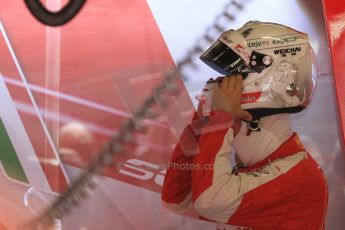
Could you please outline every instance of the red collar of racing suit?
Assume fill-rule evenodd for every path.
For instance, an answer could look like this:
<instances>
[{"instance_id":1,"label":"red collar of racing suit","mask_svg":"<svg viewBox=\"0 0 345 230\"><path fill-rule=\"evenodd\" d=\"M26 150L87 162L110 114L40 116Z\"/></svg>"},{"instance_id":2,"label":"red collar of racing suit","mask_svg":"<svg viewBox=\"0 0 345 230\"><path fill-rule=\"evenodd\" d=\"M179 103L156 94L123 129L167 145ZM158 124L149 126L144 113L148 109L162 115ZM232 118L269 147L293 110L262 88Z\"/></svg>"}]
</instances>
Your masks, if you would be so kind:
<instances>
[{"instance_id":1,"label":"red collar of racing suit","mask_svg":"<svg viewBox=\"0 0 345 230\"><path fill-rule=\"evenodd\" d=\"M283 158L305 150L305 149L297 134L293 133L285 142L280 145L280 147L264 159L254 164L244 168L240 169L239 171L244 173L249 172L262 168L266 165L281 158Z\"/></svg>"}]
</instances>

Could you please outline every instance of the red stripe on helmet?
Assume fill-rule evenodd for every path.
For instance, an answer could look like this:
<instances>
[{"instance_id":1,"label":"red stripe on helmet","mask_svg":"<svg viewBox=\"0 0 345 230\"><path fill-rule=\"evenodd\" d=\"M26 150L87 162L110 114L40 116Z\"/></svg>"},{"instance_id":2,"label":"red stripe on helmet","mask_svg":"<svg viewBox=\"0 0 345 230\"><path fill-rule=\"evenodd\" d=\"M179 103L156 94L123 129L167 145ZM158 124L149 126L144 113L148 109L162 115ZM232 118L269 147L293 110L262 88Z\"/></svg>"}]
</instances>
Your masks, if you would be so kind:
<instances>
[{"instance_id":1,"label":"red stripe on helmet","mask_svg":"<svg viewBox=\"0 0 345 230\"><path fill-rule=\"evenodd\" d=\"M248 93L242 94L241 99L241 104L244 104L257 102L260 97L262 93L263 92L254 92L252 93Z\"/></svg>"}]
</instances>

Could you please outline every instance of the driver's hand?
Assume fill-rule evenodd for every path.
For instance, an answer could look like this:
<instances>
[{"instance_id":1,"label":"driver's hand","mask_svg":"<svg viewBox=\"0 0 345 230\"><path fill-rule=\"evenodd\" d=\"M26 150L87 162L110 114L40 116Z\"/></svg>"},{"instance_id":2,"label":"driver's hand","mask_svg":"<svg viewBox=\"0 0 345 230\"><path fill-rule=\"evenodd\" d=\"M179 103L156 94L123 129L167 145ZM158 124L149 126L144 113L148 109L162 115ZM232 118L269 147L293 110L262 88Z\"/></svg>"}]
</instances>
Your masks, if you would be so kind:
<instances>
[{"instance_id":1,"label":"driver's hand","mask_svg":"<svg viewBox=\"0 0 345 230\"><path fill-rule=\"evenodd\" d=\"M198 117L200 118L204 117L203 114L202 102L199 102L198 105L197 111L196 112Z\"/></svg>"},{"instance_id":2,"label":"driver's hand","mask_svg":"<svg viewBox=\"0 0 345 230\"><path fill-rule=\"evenodd\" d=\"M223 78L219 87L219 84L215 83L212 89L212 110L221 110L229 112L234 116L235 120L240 120L251 121L252 117L249 112L245 111L241 108L241 98L243 85L243 81L242 76L238 74L238 75Z\"/></svg>"}]
</instances>

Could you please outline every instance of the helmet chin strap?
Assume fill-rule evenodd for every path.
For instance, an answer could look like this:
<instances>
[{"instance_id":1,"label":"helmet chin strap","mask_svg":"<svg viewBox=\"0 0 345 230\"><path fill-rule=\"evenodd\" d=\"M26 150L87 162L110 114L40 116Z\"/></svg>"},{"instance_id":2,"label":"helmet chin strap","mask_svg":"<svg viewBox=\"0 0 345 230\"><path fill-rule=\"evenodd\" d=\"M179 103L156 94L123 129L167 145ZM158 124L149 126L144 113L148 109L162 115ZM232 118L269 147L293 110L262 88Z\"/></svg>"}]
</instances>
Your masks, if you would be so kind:
<instances>
[{"instance_id":1,"label":"helmet chin strap","mask_svg":"<svg viewBox=\"0 0 345 230\"><path fill-rule=\"evenodd\" d=\"M290 113L288 114L297 113L306 108L302 106L298 106L296 107L278 108L261 108L249 109L244 109L252 115L253 119L254 122L260 120L260 118L273 115L279 114Z\"/></svg>"},{"instance_id":2,"label":"helmet chin strap","mask_svg":"<svg viewBox=\"0 0 345 230\"><path fill-rule=\"evenodd\" d=\"M260 127L260 118L256 119L258 120L253 120L249 122L247 122L247 129L248 127L247 131L246 136L250 136L252 132L259 132L261 130Z\"/></svg>"},{"instance_id":3,"label":"helmet chin strap","mask_svg":"<svg viewBox=\"0 0 345 230\"><path fill-rule=\"evenodd\" d=\"M246 136L251 136L249 135L253 132L258 132L261 130L260 127L260 118L278 114L290 113L289 114L293 113L297 113L305 109L305 107L299 106L298 107L284 108L269 108L249 109L245 110L248 112L252 115L253 119L253 120L249 122L245 122L247 123L247 131Z\"/></svg>"}]
</instances>

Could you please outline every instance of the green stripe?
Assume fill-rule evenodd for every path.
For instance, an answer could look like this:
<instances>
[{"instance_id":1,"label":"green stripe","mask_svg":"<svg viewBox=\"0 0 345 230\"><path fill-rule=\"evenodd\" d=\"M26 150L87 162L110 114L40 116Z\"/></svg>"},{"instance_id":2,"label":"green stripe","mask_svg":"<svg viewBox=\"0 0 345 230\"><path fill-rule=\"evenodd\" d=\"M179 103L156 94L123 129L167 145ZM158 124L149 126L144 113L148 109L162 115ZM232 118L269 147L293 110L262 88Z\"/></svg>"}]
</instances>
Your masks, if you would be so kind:
<instances>
[{"instance_id":1,"label":"green stripe","mask_svg":"<svg viewBox=\"0 0 345 230\"><path fill-rule=\"evenodd\" d=\"M8 176L13 179L28 183L28 179L27 178L20 162L14 148L6 130L3 123L1 119L0 120L0 160L5 171Z\"/></svg>"}]
</instances>

